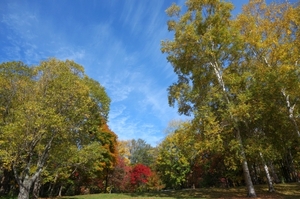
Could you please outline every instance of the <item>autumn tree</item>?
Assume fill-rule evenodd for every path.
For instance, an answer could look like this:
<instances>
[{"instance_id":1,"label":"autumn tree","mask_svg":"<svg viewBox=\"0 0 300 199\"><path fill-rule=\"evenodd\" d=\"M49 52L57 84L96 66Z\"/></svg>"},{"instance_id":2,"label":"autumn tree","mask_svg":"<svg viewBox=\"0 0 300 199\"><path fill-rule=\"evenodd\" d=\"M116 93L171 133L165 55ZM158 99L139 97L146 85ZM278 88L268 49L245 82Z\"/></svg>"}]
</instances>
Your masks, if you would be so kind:
<instances>
[{"instance_id":1,"label":"autumn tree","mask_svg":"<svg viewBox=\"0 0 300 199\"><path fill-rule=\"evenodd\" d=\"M148 176L146 185L146 189L149 191L159 191L163 189L164 187L165 189L165 185L162 180L160 175L155 171L151 171L151 175L149 176Z\"/></svg>"},{"instance_id":2,"label":"autumn tree","mask_svg":"<svg viewBox=\"0 0 300 199\"><path fill-rule=\"evenodd\" d=\"M234 19L230 13L233 7L230 3L216 0L212 1L206 1L186 0L186 12L182 14L180 8L174 4L166 11L172 18L168 23L169 30L174 32L174 40L162 42L162 52L168 53L168 60L173 66L175 72L178 76L178 81L169 87L169 102L172 106L177 102L180 113L194 116L193 124L203 136L203 140L212 143L207 145L211 151L219 143L218 150L223 153L229 151L233 154L224 159L229 168L241 161L248 192L248 196L255 197L256 195L250 175L247 158L259 160L264 166L267 178L269 172L265 159L274 160L276 154L282 153L283 163L291 176L295 176L295 167L291 161L296 150L292 150L298 141L290 138L294 135L298 136L299 130L299 122L296 116L299 111L297 104L299 89L299 4L293 5L287 2L267 4L262 0L252 0L243 8L243 12ZM278 140L284 140L281 144ZM287 131L290 136L286 135Z\"/></svg>"},{"instance_id":3,"label":"autumn tree","mask_svg":"<svg viewBox=\"0 0 300 199\"><path fill-rule=\"evenodd\" d=\"M96 175L96 179L100 180L105 183L104 184L104 190L107 191L111 185L110 183L112 176L113 170L117 163L118 154L117 147L117 135L112 131L111 131L106 123L104 123L100 128L98 133L99 134L95 136L95 141L100 143L102 150L103 148L102 158L98 159L97 163L99 168L98 175ZM95 165L95 161L93 164Z\"/></svg>"},{"instance_id":4,"label":"autumn tree","mask_svg":"<svg viewBox=\"0 0 300 199\"><path fill-rule=\"evenodd\" d=\"M168 23L169 30L174 32L174 40L170 41L164 41L162 44L162 52L168 54L167 60L173 65L175 73L178 75L178 82L169 87L169 101L170 105L174 105L175 101L178 102L178 109L180 113L189 115L192 111L195 117L194 121L202 123L206 129L207 133L213 133L214 136L221 138L221 132L228 131L227 135L236 143L242 163L242 167L244 172L244 178L247 185L248 192L247 196L255 197L256 195L250 174L239 125L248 116L244 114L248 108L246 104L247 98L247 93L239 91L231 90L231 85L236 83L241 80L236 78L235 82L230 83L226 82L226 70L232 66L238 67L238 64L242 50L241 42L238 36L238 32L231 24L231 12L233 5L229 3L217 0L211 1L202 0L204 1L186 0L186 12L180 15L180 7L174 4L166 11L170 17L174 17ZM231 136L228 132L231 131Z\"/></svg>"},{"instance_id":5,"label":"autumn tree","mask_svg":"<svg viewBox=\"0 0 300 199\"><path fill-rule=\"evenodd\" d=\"M167 136L158 147L158 154L156 160L155 167L157 172L160 176L167 188L172 188L176 189L183 188L187 182L187 176L191 173L191 169L195 161L198 154L199 149L196 145L197 140L195 134L190 128L190 122L176 122L175 127L174 125L175 121L169 124L169 133ZM174 129L173 133L170 129Z\"/></svg>"},{"instance_id":6,"label":"autumn tree","mask_svg":"<svg viewBox=\"0 0 300 199\"><path fill-rule=\"evenodd\" d=\"M151 176L151 170L148 166L141 164L136 164L132 169L130 173L130 181L131 185L134 190L140 190L140 191L144 190L148 181L148 177Z\"/></svg>"},{"instance_id":7,"label":"autumn tree","mask_svg":"<svg viewBox=\"0 0 300 199\"><path fill-rule=\"evenodd\" d=\"M96 82L87 77L84 73L83 67L72 61L59 61L55 59L51 59L42 62L39 66L33 67L29 67L20 62L14 62L4 63L0 65L1 83L5 89L1 90L1 117L1 132L0 136L1 148L0 153L3 164L12 168L17 182L19 185L19 193L18 198L23 199L29 198L29 192L33 184L39 177L47 164L50 157L57 155L60 149L65 147L74 146L80 149L90 142L90 132L96 132L103 119L107 119L110 100L102 86Z\"/></svg>"},{"instance_id":8,"label":"autumn tree","mask_svg":"<svg viewBox=\"0 0 300 199\"><path fill-rule=\"evenodd\" d=\"M110 179L110 185L113 190L117 192L127 192L130 188L130 175L131 167L126 160L126 159L119 155L117 159L117 162L112 173L112 175Z\"/></svg>"},{"instance_id":9,"label":"autumn tree","mask_svg":"<svg viewBox=\"0 0 300 199\"><path fill-rule=\"evenodd\" d=\"M130 151L129 144L130 140L118 140L117 142L117 146L118 154L122 159L124 159L125 162L128 166L130 163Z\"/></svg>"},{"instance_id":10,"label":"autumn tree","mask_svg":"<svg viewBox=\"0 0 300 199\"><path fill-rule=\"evenodd\" d=\"M240 30L240 35L244 45L245 57L245 63L251 72L251 85L249 89L252 94L252 100L249 101L253 108L251 113L253 120L248 122L253 129L252 133L257 139L258 135L260 138L255 140L265 140L264 145L256 148L272 149L276 151L271 159L281 161L284 166L283 170L289 170L288 175L284 175L287 181L291 181L297 178L295 173L292 154L298 153L292 150L299 141L299 119L294 116L299 113L298 99L299 97L299 47L299 21L300 17L299 12L299 4L294 5L287 2L266 4L263 0L251 1L243 7L243 12L239 15L234 23L236 27ZM263 156L270 156L270 150L261 150L258 152L263 160ZM283 140L279 144L278 140Z\"/></svg>"}]
</instances>

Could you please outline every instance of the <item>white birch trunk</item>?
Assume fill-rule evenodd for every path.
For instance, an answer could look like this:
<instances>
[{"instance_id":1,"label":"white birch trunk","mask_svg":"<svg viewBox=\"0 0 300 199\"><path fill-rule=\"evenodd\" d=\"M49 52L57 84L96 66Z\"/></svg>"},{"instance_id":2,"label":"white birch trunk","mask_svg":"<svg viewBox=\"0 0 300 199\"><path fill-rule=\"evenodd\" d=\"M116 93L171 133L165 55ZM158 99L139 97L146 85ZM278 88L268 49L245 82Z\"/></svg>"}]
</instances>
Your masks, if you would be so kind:
<instances>
[{"instance_id":1,"label":"white birch trunk","mask_svg":"<svg viewBox=\"0 0 300 199\"><path fill-rule=\"evenodd\" d=\"M281 89L283 90L281 91L284 97L285 97L286 103L287 108L289 112L289 117L293 124L296 132L298 136L299 138L300 136L299 128L296 121L296 120L294 116L294 111L296 104L291 105L289 98L289 94L288 96L285 92L285 89Z\"/></svg>"},{"instance_id":2,"label":"white birch trunk","mask_svg":"<svg viewBox=\"0 0 300 199\"><path fill-rule=\"evenodd\" d=\"M242 159L242 165L244 177L248 191L247 197L256 197L256 194L252 181L248 165L245 152L242 141L240 133L240 130L237 124L236 118L235 118L230 114L236 130L236 139L238 142L240 147ZM216 76L218 80L220 86L221 86L224 96L226 100L227 104L230 104L230 101L228 96L226 92L226 87L222 77L221 71L219 66L217 62L212 63L212 61L210 64L213 68Z\"/></svg>"},{"instance_id":3,"label":"white birch trunk","mask_svg":"<svg viewBox=\"0 0 300 199\"><path fill-rule=\"evenodd\" d=\"M62 184L59 189L58 196L58 197L62 197L62 193L63 187Z\"/></svg>"},{"instance_id":4,"label":"white birch trunk","mask_svg":"<svg viewBox=\"0 0 300 199\"><path fill-rule=\"evenodd\" d=\"M259 153L262 160L263 166L264 164L264 168L266 175L267 179L269 188L269 192L275 192L275 191L272 180L270 174L269 170L264 158L262 153L260 151Z\"/></svg>"}]
</instances>

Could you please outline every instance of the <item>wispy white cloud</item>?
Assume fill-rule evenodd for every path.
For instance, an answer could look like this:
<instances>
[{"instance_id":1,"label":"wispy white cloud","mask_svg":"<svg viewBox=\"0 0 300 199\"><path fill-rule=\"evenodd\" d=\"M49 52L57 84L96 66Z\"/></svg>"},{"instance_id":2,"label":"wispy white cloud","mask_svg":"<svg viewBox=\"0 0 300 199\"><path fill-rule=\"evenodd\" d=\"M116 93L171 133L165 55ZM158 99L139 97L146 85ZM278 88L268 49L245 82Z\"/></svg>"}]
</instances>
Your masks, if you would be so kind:
<instances>
[{"instance_id":1,"label":"wispy white cloud","mask_svg":"<svg viewBox=\"0 0 300 199\"><path fill-rule=\"evenodd\" d=\"M130 27L131 31L131 34L137 34L142 30L140 24L142 23L143 17L145 15L143 15L147 8L145 4L145 2L137 1L133 2L135 3L124 2L125 6L120 16L123 22L123 26L128 27Z\"/></svg>"},{"instance_id":2,"label":"wispy white cloud","mask_svg":"<svg viewBox=\"0 0 300 199\"><path fill-rule=\"evenodd\" d=\"M126 106L125 106L121 104L122 105L115 106L111 109L109 114L109 118L113 120L114 119L118 117L119 116L121 116L126 109Z\"/></svg>"},{"instance_id":3,"label":"wispy white cloud","mask_svg":"<svg viewBox=\"0 0 300 199\"><path fill-rule=\"evenodd\" d=\"M77 60L77 61L81 60L85 58L86 53L84 49L77 49L73 47L67 46L63 46L53 51L54 57L55 57L62 60L67 60L65 59L73 60Z\"/></svg>"},{"instance_id":4,"label":"wispy white cloud","mask_svg":"<svg viewBox=\"0 0 300 199\"><path fill-rule=\"evenodd\" d=\"M121 3L125 7L119 7L118 3L109 3L109 9L120 9L109 14L110 18L95 20L86 24L78 24L81 22L70 21L69 27L75 26L81 28L68 29L61 26L59 19L43 15L41 10L35 9L34 13L28 6L20 6L20 3L10 5L7 12L3 14L1 21L11 32L7 38L11 44L5 47L12 58L18 58L29 63L38 62L49 57L56 57L60 59L71 59L83 65L86 69L87 74L101 83L106 89L112 101L109 122L110 128L122 139L135 139L140 138L153 145L157 144L163 137L163 131L170 119L178 117L176 110L169 107L167 99L167 88L172 82L174 78L171 66L166 63L165 56L160 53L160 41L166 38L168 34L166 26L166 17L163 11L164 1L145 1L136 0L130 3L126 2ZM100 6L97 2L94 6Z\"/></svg>"},{"instance_id":5,"label":"wispy white cloud","mask_svg":"<svg viewBox=\"0 0 300 199\"><path fill-rule=\"evenodd\" d=\"M144 122L132 120L133 119L128 116L121 116L123 117L116 118L110 121L109 124L112 130L117 133L119 140L124 140L137 139L139 138L145 140L145 141L153 146L155 146L161 141L162 137L161 130L152 124Z\"/></svg>"},{"instance_id":6,"label":"wispy white cloud","mask_svg":"<svg viewBox=\"0 0 300 199\"><path fill-rule=\"evenodd\" d=\"M22 10L23 9L18 6L18 4L13 3L9 3L7 7L8 11L7 10L7 14L3 14L2 17L1 22L4 24L16 33L21 34L21 36L25 39L31 39L35 37L36 35L35 31L32 31L36 28L35 24L39 23L36 13L34 13L26 11L26 9Z\"/></svg>"},{"instance_id":7,"label":"wispy white cloud","mask_svg":"<svg viewBox=\"0 0 300 199\"><path fill-rule=\"evenodd\" d=\"M36 64L45 59L51 57L55 57L63 60L67 59L78 60L82 60L85 56L85 50L67 42L64 37L64 33L56 29L52 21L46 20L42 16L38 9L29 7L25 2L9 2L6 7L6 12L2 14L1 22L10 32L6 38L10 43L10 45L5 47L7 51L8 59L17 59L29 64Z\"/></svg>"}]
</instances>

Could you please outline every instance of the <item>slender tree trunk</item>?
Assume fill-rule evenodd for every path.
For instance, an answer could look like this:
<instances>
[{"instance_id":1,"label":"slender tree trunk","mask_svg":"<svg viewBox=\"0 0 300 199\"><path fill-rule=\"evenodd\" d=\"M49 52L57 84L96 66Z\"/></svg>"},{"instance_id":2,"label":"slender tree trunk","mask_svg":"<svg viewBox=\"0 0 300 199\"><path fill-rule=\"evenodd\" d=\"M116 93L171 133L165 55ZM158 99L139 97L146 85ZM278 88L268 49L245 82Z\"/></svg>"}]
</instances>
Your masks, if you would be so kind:
<instances>
[{"instance_id":1,"label":"slender tree trunk","mask_svg":"<svg viewBox=\"0 0 300 199\"><path fill-rule=\"evenodd\" d=\"M292 179L290 179L294 182L298 181L297 173L295 169L293 155L292 157L291 150L290 148L288 154L288 158L287 158L289 163L289 167L290 173Z\"/></svg>"},{"instance_id":2,"label":"slender tree trunk","mask_svg":"<svg viewBox=\"0 0 300 199\"><path fill-rule=\"evenodd\" d=\"M248 165L244 149L242 142L241 135L240 137L240 132L238 129L236 133L236 138L237 140L240 144L241 153L242 159L242 166L243 170L244 178L247 188L248 191L247 196L250 197L256 197L256 193L252 181Z\"/></svg>"},{"instance_id":3,"label":"slender tree trunk","mask_svg":"<svg viewBox=\"0 0 300 199\"><path fill-rule=\"evenodd\" d=\"M242 157L242 165L244 177L248 191L247 197L256 197L256 193L253 185L247 161L245 151L243 145L239 127L238 126L238 122L236 118L230 113L230 116L236 130L236 139L238 142L240 146L240 153ZM217 62L217 61L210 63L214 70L216 76L218 80L218 82L222 89L223 93L223 94L228 105L230 105L230 100L228 95L226 89L225 83L224 83L221 70Z\"/></svg>"},{"instance_id":4,"label":"slender tree trunk","mask_svg":"<svg viewBox=\"0 0 300 199\"><path fill-rule=\"evenodd\" d=\"M289 94L288 96L285 92L285 89L281 89L283 90L281 91L284 97L285 97L286 103L287 108L289 112L289 117L294 126L296 132L298 136L299 137L300 137L300 133L299 128L294 115L294 111L296 104L291 105L291 103L289 99Z\"/></svg>"},{"instance_id":5,"label":"slender tree trunk","mask_svg":"<svg viewBox=\"0 0 300 199\"><path fill-rule=\"evenodd\" d=\"M275 192L275 191L272 180L270 175L269 170L264 158L262 153L260 151L259 153L262 160L263 166L264 164L264 168L266 175L267 179L269 188L269 192Z\"/></svg>"},{"instance_id":6,"label":"slender tree trunk","mask_svg":"<svg viewBox=\"0 0 300 199\"><path fill-rule=\"evenodd\" d=\"M59 189L58 197L62 197L62 192L63 186L61 185Z\"/></svg>"},{"instance_id":7,"label":"slender tree trunk","mask_svg":"<svg viewBox=\"0 0 300 199\"><path fill-rule=\"evenodd\" d=\"M33 193L33 199L38 199L39 197L39 193L41 185L41 183L40 176L35 180L34 184Z\"/></svg>"},{"instance_id":8,"label":"slender tree trunk","mask_svg":"<svg viewBox=\"0 0 300 199\"><path fill-rule=\"evenodd\" d=\"M53 191L54 183L50 183L49 187L48 188L47 193L50 197L54 196L52 195Z\"/></svg>"}]
</instances>

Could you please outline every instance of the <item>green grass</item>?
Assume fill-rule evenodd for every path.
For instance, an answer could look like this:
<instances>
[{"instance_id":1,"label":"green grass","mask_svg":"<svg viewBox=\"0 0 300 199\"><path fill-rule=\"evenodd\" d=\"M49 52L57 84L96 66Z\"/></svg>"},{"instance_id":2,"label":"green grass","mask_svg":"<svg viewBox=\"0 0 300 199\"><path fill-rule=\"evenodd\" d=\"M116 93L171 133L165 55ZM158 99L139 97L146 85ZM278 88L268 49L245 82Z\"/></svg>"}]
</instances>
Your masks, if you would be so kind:
<instances>
[{"instance_id":1,"label":"green grass","mask_svg":"<svg viewBox=\"0 0 300 199\"><path fill-rule=\"evenodd\" d=\"M222 188L205 188L184 190L170 191L151 192L139 193L117 194L114 193L110 194L95 194L75 196L66 196L61 199L126 199L130 198L145 199L156 199L160 198L167 199L187 199L191 198L206 199L212 198L225 199L244 199L246 195L246 191L245 187L240 187L236 188L232 188L228 189ZM274 185L276 192L274 193L269 193L267 185L256 185L255 187L257 195L257 199L300 199L300 183L288 183L286 184L278 184ZM16 199L11 197L0 197L0 199Z\"/></svg>"},{"instance_id":2,"label":"green grass","mask_svg":"<svg viewBox=\"0 0 300 199\"><path fill-rule=\"evenodd\" d=\"M154 199L161 198L165 199L198 198L202 199L217 198L221 199L224 198L228 199L230 198L235 199L239 199L246 198L246 191L245 187L241 187L237 188L232 188L228 189L222 188L207 188L173 191L166 191L143 193L121 194L94 194L78 196L68 197L64 197L64 199L119 199L136 198L143 199L141 198L150 199ZM259 199L267 198L268 199L300 199L300 183L290 183L288 184L278 184L274 185L276 192L274 193L269 193L267 185L259 185L255 186L256 192Z\"/></svg>"}]
</instances>

